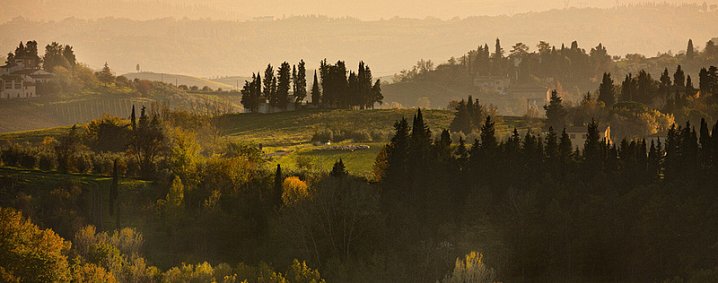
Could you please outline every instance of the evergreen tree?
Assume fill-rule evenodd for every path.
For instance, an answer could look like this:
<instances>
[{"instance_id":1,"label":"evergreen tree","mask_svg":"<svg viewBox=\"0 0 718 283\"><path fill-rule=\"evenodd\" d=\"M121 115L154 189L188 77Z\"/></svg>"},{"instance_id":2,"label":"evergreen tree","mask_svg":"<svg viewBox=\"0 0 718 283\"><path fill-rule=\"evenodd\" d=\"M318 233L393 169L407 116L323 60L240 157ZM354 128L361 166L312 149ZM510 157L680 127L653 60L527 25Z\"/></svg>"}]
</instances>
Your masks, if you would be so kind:
<instances>
[{"instance_id":1,"label":"evergreen tree","mask_svg":"<svg viewBox=\"0 0 718 283\"><path fill-rule=\"evenodd\" d=\"M102 70L96 74L98 80L103 83L107 86L110 83L114 82L115 78L115 77L112 72L108 65L106 61Z\"/></svg>"},{"instance_id":2,"label":"evergreen tree","mask_svg":"<svg viewBox=\"0 0 718 283\"><path fill-rule=\"evenodd\" d=\"M660 94L667 98L669 97L672 84L670 76L667 68L665 68L660 78L659 91Z\"/></svg>"},{"instance_id":3,"label":"evergreen tree","mask_svg":"<svg viewBox=\"0 0 718 283\"><path fill-rule=\"evenodd\" d=\"M274 178L273 195L273 203L275 207L280 207L282 203L282 191L283 193L282 185L284 180L281 165L277 164Z\"/></svg>"},{"instance_id":4,"label":"evergreen tree","mask_svg":"<svg viewBox=\"0 0 718 283\"><path fill-rule=\"evenodd\" d=\"M602 81L599 87L599 93L598 100L604 103L607 107L612 107L615 103L615 91L614 82L611 77L610 73L604 73L603 76Z\"/></svg>"},{"instance_id":5,"label":"evergreen tree","mask_svg":"<svg viewBox=\"0 0 718 283\"><path fill-rule=\"evenodd\" d=\"M377 104L382 105L384 97L383 96L381 86L381 80L377 79L371 89L371 94L372 100L371 98L370 108L374 108L374 105Z\"/></svg>"},{"instance_id":6,"label":"evergreen tree","mask_svg":"<svg viewBox=\"0 0 718 283\"><path fill-rule=\"evenodd\" d=\"M695 50L693 44L692 39L689 39L686 52L686 57L688 60L692 60L695 56Z\"/></svg>"},{"instance_id":7,"label":"evergreen tree","mask_svg":"<svg viewBox=\"0 0 718 283\"><path fill-rule=\"evenodd\" d=\"M296 100L295 102L299 103L305 100L307 95L307 90L306 71L305 62L301 59L298 65L298 70L296 82L295 81L296 88L295 92Z\"/></svg>"},{"instance_id":8,"label":"evergreen tree","mask_svg":"<svg viewBox=\"0 0 718 283\"><path fill-rule=\"evenodd\" d=\"M678 65L676 70L673 76L673 81L674 85L676 88L681 89L685 87L685 74L683 70L682 69L681 65Z\"/></svg>"},{"instance_id":9,"label":"evergreen tree","mask_svg":"<svg viewBox=\"0 0 718 283\"><path fill-rule=\"evenodd\" d=\"M462 99L458 104L456 110L455 116L450 125L450 129L455 132L462 132L466 134L470 133L471 129L472 129L471 118L465 101Z\"/></svg>"},{"instance_id":10,"label":"evergreen tree","mask_svg":"<svg viewBox=\"0 0 718 283\"><path fill-rule=\"evenodd\" d=\"M685 94L687 96L694 96L696 92L695 88L692 82L691 76L689 74L686 79Z\"/></svg>"},{"instance_id":11,"label":"evergreen tree","mask_svg":"<svg viewBox=\"0 0 718 283\"><path fill-rule=\"evenodd\" d=\"M699 89L701 92L701 94L705 94L709 92L711 87L710 81L710 77L707 69L702 67L699 73Z\"/></svg>"},{"instance_id":12,"label":"evergreen tree","mask_svg":"<svg viewBox=\"0 0 718 283\"><path fill-rule=\"evenodd\" d=\"M263 93L264 99L266 99L270 101L275 98L274 97L274 93L272 93L272 85L275 78L274 71L274 70L271 64L268 64L267 69L266 67L265 72L263 86Z\"/></svg>"},{"instance_id":13,"label":"evergreen tree","mask_svg":"<svg viewBox=\"0 0 718 283\"><path fill-rule=\"evenodd\" d=\"M556 128L564 128L565 126L567 111L562 104L562 100L557 91L553 90L551 94L550 100L549 104L544 106L546 113L548 126Z\"/></svg>"},{"instance_id":14,"label":"evergreen tree","mask_svg":"<svg viewBox=\"0 0 718 283\"><path fill-rule=\"evenodd\" d=\"M561 135L560 139L559 148L559 155L561 160L561 164L565 166L567 165L571 158L572 151L572 147L571 140L568 134L567 133L565 128L564 128Z\"/></svg>"},{"instance_id":15,"label":"evergreen tree","mask_svg":"<svg viewBox=\"0 0 718 283\"><path fill-rule=\"evenodd\" d=\"M277 88L275 96L274 105L275 106L281 109L286 109L289 102L288 100L290 87L291 73L290 75L291 70L289 63L285 62L281 64L281 65L278 71Z\"/></svg>"},{"instance_id":16,"label":"evergreen tree","mask_svg":"<svg viewBox=\"0 0 718 283\"><path fill-rule=\"evenodd\" d=\"M321 94L318 81L317 74L316 70L315 69L314 75L311 93L312 104L316 106L322 105L321 104Z\"/></svg>"},{"instance_id":17,"label":"evergreen tree","mask_svg":"<svg viewBox=\"0 0 718 283\"><path fill-rule=\"evenodd\" d=\"M583 152L585 164L591 166L600 165L601 158L601 144L600 135L598 129L598 124L593 119L592 122L588 125L586 139ZM601 168L600 166L596 167Z\"/></svg>"},{"instance_id":18,"label":"evergreen tree","mask_svg":"<svg viewBox=\"0 0 718 283\"><path fill-rule=\"evenodd\" d=\"M348 172L347 172L344 164L342 159L340 158L339 160L334 163L332 170L330 174L331 176L336 177L344 177L348 175Z\"/></svg>"},{"instance_id":19,"label":"evergreen tree","mask_svg":"<svg viewBox=\"0 0 718 283\"><path fill-rule=\"evenodd\" d=\"M65 60L69 63L71 67L74 67L76 64L76 57L73 50L73 47L69 45L65 45L62 53Z\"/></svg>"},{"instance_id":20,"label":"evergreen tree","mask_svg":"<svg viewBox=\"0 0 718 283\"><path fill-rule=\"evenodd\" d=\"M131 130L133 130L133 131L137 129L137 124L135 108L134 104L133 103L130 117L131 123Z\"/></svg>"},{"instance_id":21,"label":"evergreen tree","mask_svg":"<svg viewBox=\"0 0 718 283\"><path fill-rule=\"evenodd\" d=\"M504 53L504 51L502 47L501 46L500 40L498 37L496 40L495 46L494 59L497 60L503 59Z\"/></svg>"}]
</instances>

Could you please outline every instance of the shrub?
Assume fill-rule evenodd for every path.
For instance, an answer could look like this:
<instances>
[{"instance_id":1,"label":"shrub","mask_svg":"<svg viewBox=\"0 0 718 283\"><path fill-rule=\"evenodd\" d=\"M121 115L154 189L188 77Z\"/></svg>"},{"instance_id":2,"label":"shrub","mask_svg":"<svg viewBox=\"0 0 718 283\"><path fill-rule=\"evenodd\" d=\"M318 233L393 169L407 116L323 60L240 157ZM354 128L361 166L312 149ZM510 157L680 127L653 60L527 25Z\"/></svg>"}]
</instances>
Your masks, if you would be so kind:
<instances>
[{"instance_id":1,"label":"shrub","mask_svg":"<svg viewBox=\"0 0 718 283\"><path fill-rule=\"evenodd\" d=\"M34 153L28 150L23 150L25 151L21 151L19 162L19 165L24 168L32 169L36 168L38 160L38 156Z\"/></svg>"},{"instance_id":2,"label":"shrub","mask_svg":"<svg viewBox=\"0 0 718 283\"><path fill-rule=\"evenodd\" d=\"M92 161L92 157L87 153L82 153L74 155L72 159L76 169L76 172L81 173L90 173L93 167Z\"/></svg>"},{"instance_id":3,"label":"shrub","mask_svg":"<svg viewBox=\"0 0 718 283\"><path fill-rule=\"evenodd\" d=\"M352 131L347 134L354 142L370 142L373 140L371 134L366 130L359 130L355 131Z\"/></svg>"},{"instance_id":4,"label":"shrub","mask_svg":"<svg viewBox=\"0 0 718 283\"><path fill-rule=\"evenodd\" d=\"M332 141L336 140L335 139L333 131L328 129L324 129L314 133L312 137L311 142L319 142L324 143Z\"/></svg>"},{"instance_id":5,"label":"shrub","mask_svg":"<svg viewBox=\"0 0 718 283\"><path fill-rule=\"evenodd\" d=\"M48 151L42 151L38 154L39 156L38 165L39 169L47 171L56 170L57 166L57 161L54 152Z\"/></svg>"}]
</instances>

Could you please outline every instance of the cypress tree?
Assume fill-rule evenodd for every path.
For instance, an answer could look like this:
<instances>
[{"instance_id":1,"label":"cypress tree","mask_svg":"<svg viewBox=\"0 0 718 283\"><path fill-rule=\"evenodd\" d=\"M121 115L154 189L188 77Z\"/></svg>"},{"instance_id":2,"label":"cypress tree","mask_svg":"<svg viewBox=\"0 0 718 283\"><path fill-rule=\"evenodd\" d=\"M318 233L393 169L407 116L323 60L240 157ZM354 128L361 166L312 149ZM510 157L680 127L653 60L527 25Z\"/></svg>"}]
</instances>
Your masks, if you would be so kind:
<instances>
[{"instance_id":1,"label":"cypress tree","mask_svg":"<svg viewBox=\"0 0 718 283\"><path fill-rule=\"evenodd\" d=\"M274 74L274 70L271 64L268 64L267 68L265 69L265 73L263 87L263 94L264 98L270 101L273 100L272 85L275 77Z\"/></svg>"},{"instance_id":2,"label":"cypress tree","mask_svg":"<svg viewBox=\"0 0 718 283\"><path fill-rule=\"evenodd\" d=\"M381 86L381 80L377 79L371 89L371 96L372 98L369 107L373 109L374 108L374 104L378 104L382 106L384 97L383 96Z\"/></svg>"},{"instance_id":3,"label":"cypress tree","mask_svg":"<svg viewBox=\"0 0 718 283\"><path fill-rule=\"evenodd\" d=\"M297 78L295 84L296 85L295 90L296 102L298 103L304 101L305 98L306 100L307 92L306 69L304 60L300 60L298 65L298 69Z\"/></svg>"},{"instance_id":4,"label":"cypress tree","mask_svg":"<svg viewBox=\"0 0 718 283\"><path fill-rule=\"evenodd\" d=\"M277 88L275 96L276 98L275 103L277 103L274 105L282 109L286 109L289 102L288 99L290 87L290 80L291 80L290 76L291 68L288 62L283 62L280 67L278 71Z\"/></svg>"},{"instance_id":5,"label":"cypress tree","mask_svg":"<svg viewBox=\"0 0 718 283\"><path fill-rule=\"evenodd\" d=\"M312 104L318 107L321 103L321 94L318 81L317 74L316 70L315 69L314 75L311 93Z\"/></svg>"},{"instance_id":6,"label":"cypress tree","mask_svg":"<svg viewBox=\"0 0 718 283\"><path fill-rule=\"evenodd\" d=\"M694 96L696 92L695 88L692 82L691 76L689 75L688 75L686 80L685 91L685 96Z\"/></svg>"},{"instance_id":7,"label":"cypress tree","mask_svg":"<svg viewBox=\"0 0 718 283\"><path fill-rule=\"evenodd\" d=\"M702 168L711 168L712 152L711 135L709 127L705 119L703 117L700 122L700 128L699 132L700 134L699 138L700 150L700 160Z\"/></svg>"},{"instance_id":8,"label":"cypress tree","mask_svg":"<svg viewBox=\"0 0 718 283\"><path fill-rule=\"evenodd\" d=\"M694 58L695 54L695 50L693 44L692 39L689 39L686 52L686 57L688 60L692 60Z\"/></svg>"},{"instance_id":9,"label":"cypress tree","mask_svg":"<svg viewBox=\"0 0 718 283\"><path fill-rule=\"evenodd\" d=\"M599 87L599 95L598 100L603 102L608 107L612 107L615 103L615 93L614 82L611 77L610 73L604 73L603 76L602 81Z\"/></svg>"},{"instance_id":10,"label":"cypress tree","mask_svg":"<svg viewBox=\"0 0 718 283\"><path fill-rule=\"evenodd\" d=\"M135 110L135 106L133 104L130 117L131 123L131 128L133 131L136 130L137 126L136 114Z\"/></svg>"},{"instance_id":11,"label":"cypress tree","mask_svg":"<svg viewBox=\"0 0 718 283\"><path fill-rule=\"evenodd\" d=\"M678 65L673 77L673 82L675 87L680 89L685 87L685 74L683 70L682 69L681 65Z\"/></svg>"},{"instance_id":12,"label":"cypress tree","mask_svg":"<svg viewBox=\"0 0 718 283\"><path fill-rule=\"evenodd\" d=\"M275 170L274 184L273 191L274 199L273 199L275 207L280 207L282 202L282 195L283 191L282 186L284 179L283 181L283 176L281 166L280 164L277 164L276 171Z\"/></svg>"}]
</instances>

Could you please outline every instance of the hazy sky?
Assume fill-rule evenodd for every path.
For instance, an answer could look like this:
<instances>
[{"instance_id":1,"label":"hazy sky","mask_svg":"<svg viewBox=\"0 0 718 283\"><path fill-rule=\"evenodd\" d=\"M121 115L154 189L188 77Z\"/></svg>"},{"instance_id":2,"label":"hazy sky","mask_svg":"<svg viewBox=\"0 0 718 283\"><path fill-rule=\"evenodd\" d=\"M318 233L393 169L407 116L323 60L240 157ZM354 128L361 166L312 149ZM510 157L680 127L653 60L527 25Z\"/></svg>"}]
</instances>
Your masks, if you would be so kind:
<instances>
[{"instance_id":1,"label":"hazy sky","mask_svg":"<svg viewBox=\"0 0 718 283\"><path fill-rule=\"evenodd\" d=\"M261 1L251 0L0 0L0 22L20 16L36 20L57 20L69 17L87 18L116 17L146 20L161 17L210 18L228 20L244 20L260 16L272 16L276 17L315 14L337 17L349 16L364 19L390 18L395 16L416 18L435 17L445 19L460 17L487 15L505 15L570 7L607 7L654 2L679 4L684 3L701 3L716 4L718 0L660 0L656 1L636 0L364 0L360 1L352 0L265 0Z\"/></svg>"}]
</instances>

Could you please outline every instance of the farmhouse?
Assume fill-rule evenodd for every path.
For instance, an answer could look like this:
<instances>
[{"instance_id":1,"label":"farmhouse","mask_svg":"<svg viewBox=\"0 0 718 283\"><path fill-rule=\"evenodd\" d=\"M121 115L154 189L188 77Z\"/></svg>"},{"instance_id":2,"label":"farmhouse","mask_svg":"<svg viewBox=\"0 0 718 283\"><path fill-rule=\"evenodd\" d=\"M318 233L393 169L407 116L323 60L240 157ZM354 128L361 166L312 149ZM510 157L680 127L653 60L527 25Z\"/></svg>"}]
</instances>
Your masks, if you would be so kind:
<instances>
[{"instance_id":1,"label":"farmhouse","mask_svg":"<svg viewBox=\"0 0 718 283\"><path fill-rule=\"evenodd\" d=\"M54 75L39 68L39 63L36 58L28 57L18 56L6 65L0 67L0 99L28 98L37 96L37 89L38 85L42 84L52 79Z\"/></svg>"}]
</instances>

